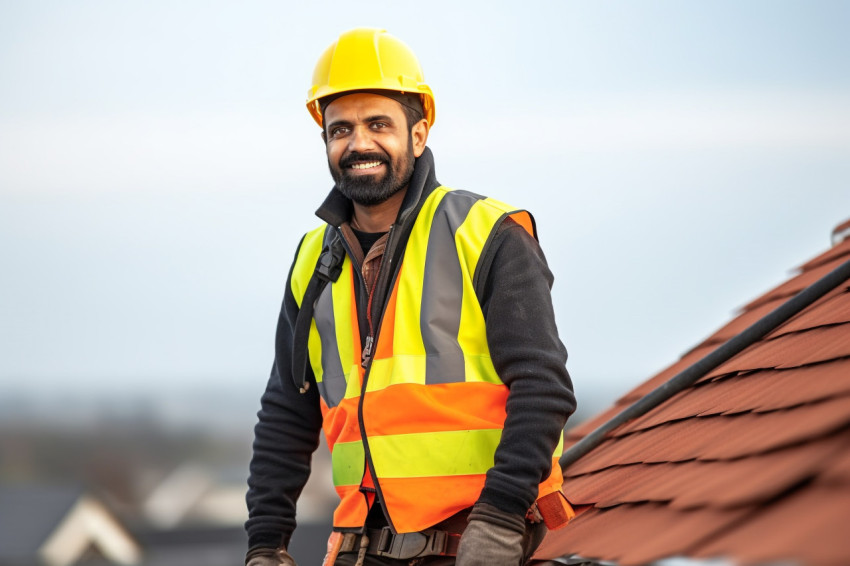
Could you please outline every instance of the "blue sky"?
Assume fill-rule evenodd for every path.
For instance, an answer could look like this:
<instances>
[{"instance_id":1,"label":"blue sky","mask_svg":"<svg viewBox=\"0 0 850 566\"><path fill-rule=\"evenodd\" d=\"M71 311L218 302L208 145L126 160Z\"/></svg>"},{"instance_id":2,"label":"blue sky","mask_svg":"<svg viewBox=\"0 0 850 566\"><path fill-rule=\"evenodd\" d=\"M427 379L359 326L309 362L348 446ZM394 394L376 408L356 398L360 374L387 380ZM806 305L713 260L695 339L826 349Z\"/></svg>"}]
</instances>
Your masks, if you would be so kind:
<instances>
[{"instance_id":1,"label":"blue sky","mask_svg":"<svg viewBox=\"0 0 850 566\"><path fill-rule=\"evenodd\" d=\"M315 60L343 29L366 25L386 28L414 47L437 98L437 120L428 143L435 153L438 178L448 186L480 192L529 209L536 217L543 246L556 277L553 295L579 398L611 399L667 365L729 318L733 310L783 280L790 269L829 247L829 230L850 216L850 3L817 1L466 2L329 2L293 7L281 2L120 2L83 0L78 2L0 2L0 327L0 392L16 388L121 392L170 391L203 386L259 394L270 366L274 328L286 273L300 235L315 225L313 212L331 185L318 132L303 105Z\"/></svg>"}]
</instances>

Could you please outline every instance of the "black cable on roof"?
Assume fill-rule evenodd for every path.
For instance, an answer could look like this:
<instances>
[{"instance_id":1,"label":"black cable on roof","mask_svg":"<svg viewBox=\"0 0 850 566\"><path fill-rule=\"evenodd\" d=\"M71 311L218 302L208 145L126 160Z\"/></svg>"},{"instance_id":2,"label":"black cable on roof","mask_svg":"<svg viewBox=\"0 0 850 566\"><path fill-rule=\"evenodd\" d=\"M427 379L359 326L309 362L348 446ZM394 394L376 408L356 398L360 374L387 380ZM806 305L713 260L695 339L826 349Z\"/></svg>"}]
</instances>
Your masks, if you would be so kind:
<instances>
[{"instance_id":1,"label":"black cable on roof","mask_svg":"<svg viewBox=\"0 0 850 566\"><path fill-rule=\"evenodd\" d=\"M790 299L714 350L641 398L609 420L601 425L563 453L559 461L564 470L602 443L608 433L622 425L646 413L668 399L690 386L716 368L759 340L849 278L850 278L850 259L826 275L801 291Z\"/></svg>"}]
</instances>

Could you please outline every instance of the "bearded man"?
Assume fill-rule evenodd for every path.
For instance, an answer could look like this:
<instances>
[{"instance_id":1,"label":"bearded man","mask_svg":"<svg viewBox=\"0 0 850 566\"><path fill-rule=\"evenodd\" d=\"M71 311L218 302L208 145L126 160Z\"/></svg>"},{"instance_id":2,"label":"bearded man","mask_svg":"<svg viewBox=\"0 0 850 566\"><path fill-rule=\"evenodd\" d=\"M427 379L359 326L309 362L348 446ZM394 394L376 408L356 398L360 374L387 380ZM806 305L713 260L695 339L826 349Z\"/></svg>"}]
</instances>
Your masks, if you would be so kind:
<instances>
[{"instance_id":1,"label":"bearded man","mask_svg":"<svg viewBox=\"0 0 850 566\"><path fill-rule=\"evenodd\" d=\"M473 193L449 189L436 180L433 156L426 143L435 116L434 99L411 48L381 29L355 29L341 35L319 58L306 106L321 129L334 186L317 213L323 224L303 237L288 277L277 331L274 363L258 415L248 495L248 566L295 565L287 549L295 527L296 502L309 476L311 457L324 430L332 458L334 484L338 497L325 565L517 566L529 559L548 528L563 526L573 514L561 491L562 430L575 405L564 346L558 337L550 295L552 281L530 213Z\"/></svg>"}]
</instances>

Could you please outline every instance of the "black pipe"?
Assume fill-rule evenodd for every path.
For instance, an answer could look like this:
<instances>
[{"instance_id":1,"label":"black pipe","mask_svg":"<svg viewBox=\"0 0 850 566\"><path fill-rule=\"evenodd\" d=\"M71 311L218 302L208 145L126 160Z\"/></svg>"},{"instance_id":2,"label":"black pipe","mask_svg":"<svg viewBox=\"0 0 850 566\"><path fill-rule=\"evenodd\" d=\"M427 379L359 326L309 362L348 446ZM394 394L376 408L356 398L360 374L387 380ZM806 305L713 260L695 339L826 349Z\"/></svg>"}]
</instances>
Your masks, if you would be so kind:
<instances>
[{"instance_id":1,"label":"black pipe","mask_svg":"<svg viewBox=\"0 0 850 566\"><path fill-rule=\"evenodd\" d=\"M759 340L849 278L850 278L850 259L820 279L812 284L747 328L625 409L590 433L563 453L559 461L563 470L595 448L604 440L607 433L642 415L691 385L716 368Z\"/></svg>"}]
</instances>

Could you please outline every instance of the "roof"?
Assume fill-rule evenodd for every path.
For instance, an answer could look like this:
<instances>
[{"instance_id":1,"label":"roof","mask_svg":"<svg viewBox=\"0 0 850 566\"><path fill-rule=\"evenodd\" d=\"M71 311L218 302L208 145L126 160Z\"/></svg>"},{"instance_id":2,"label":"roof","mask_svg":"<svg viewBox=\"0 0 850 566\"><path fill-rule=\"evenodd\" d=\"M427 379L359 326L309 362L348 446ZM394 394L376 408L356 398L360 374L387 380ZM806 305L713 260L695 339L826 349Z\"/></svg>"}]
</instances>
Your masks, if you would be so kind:
<instances>
[{"instance_id":1,"label":"roof","mask_svg":"<svg viewBox=\"0 0 850 566\"><path fill-rule=\"evenodd\" d=\"M93 550L113 563L135 564L140 557L140 550L134 539L130 537L105 506L79 488L59 486L19 486L0 489L0 564L43 564L47 566L66 566L79 561Z\"/></svg>"},{"instance_id":2,"label":"roof","mask_svg":"<svg viewBox=\"0 0 850 566\"><path fill-rule=\"evenodd\" d=\"M850 564L850 347L850 281L845 281L759 340L647 413L610 431L596 448L565 468L564 492L580 513L567 527L548 534L536 558L575 556L626 565L651 563L665 558L722 559L738 564L787 562L817 565ZM849 221L836 228L833 247L800 267L790 279L745 306L739 315L664 370L622 397L613 407L568 433L568 448L645 395L720 346L850 258Z\"/></svg>"},{"instance_id":3,"label":"roof","mask_svg":"<svg viewBox=\"0 0 850 566\"><path fill-rule=\"evenodd\" d=\"M0 563L34 557L41 546L69 512L83 493L82 489L71 487L37 486L39 487L0 487Z\"/></svg>"}]
</instances>

